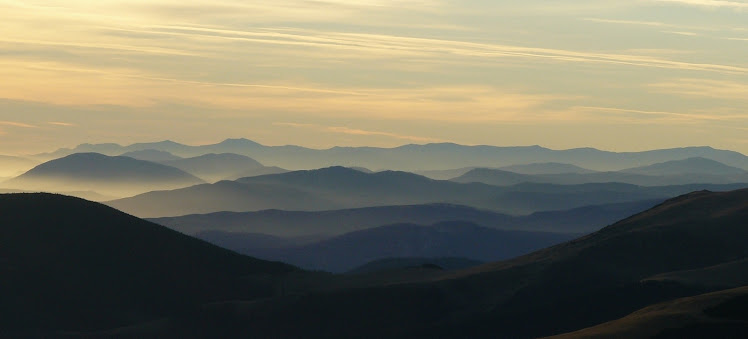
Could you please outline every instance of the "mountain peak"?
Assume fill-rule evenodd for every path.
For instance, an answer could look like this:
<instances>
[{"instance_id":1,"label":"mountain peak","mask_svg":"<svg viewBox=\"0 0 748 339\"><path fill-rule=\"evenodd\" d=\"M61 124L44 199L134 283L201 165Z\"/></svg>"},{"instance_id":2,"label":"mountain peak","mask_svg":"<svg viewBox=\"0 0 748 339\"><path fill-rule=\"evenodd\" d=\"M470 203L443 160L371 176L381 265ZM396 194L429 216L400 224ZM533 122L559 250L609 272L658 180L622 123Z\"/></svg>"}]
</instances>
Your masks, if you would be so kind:
<instances>
[{"instance_id":1,"label":"mountain peak","mask_svg":"<svg viewBox=\"0 0 748 339\"><path fill-rule=\"evenodd\" d=\"M262 146L262 145L254 141L244 138L228 138L218 144L218 145L231 146Z\"/></svg>"}]
</instances>

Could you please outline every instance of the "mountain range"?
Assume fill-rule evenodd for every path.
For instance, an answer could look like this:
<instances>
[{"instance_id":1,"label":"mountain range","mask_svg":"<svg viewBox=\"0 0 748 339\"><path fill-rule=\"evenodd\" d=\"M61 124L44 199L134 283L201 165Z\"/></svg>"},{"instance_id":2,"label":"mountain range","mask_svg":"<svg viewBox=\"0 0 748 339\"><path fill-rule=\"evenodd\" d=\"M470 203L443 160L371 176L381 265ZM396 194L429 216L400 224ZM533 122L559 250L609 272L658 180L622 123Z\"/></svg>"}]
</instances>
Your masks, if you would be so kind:
<instances>
[{"instance_id":1,"label":"mountain range","mask_svg":"<svg viewBox=\"0 0 748 339\"><path fill-rule=\"evenodd\" d=\"M36 159L49 160L74 153L87 152L95 152L110 155L117 155L128 152L146 150L154 150L165 151L181 157L191 157L212 153L233 153L248 156L268 166L295 169L310 169L340 165L347 166L358 166L374 169L388 169L414 171L423 170L443 170L468 167L495 167L548 162L565 163L600 171L611 171L654 164L660 162L698 157L710 159L748 171L748 157L737 152L716 149L709 147L689 147L636 152L615 152L603 151L591 148L581 148L565 150L553 150L537 146L504 147L488 146L469 146L446 143L418 145L408 145L392 148L358 147L336 147L322 150L293 146L266 146L247 139L228 139L217 144L197 146L190 146L168 141L149 143L139 143L126 146L114 144L83 144L71 149L61 149L51 153L37 155Z\"/></svg>"},{"instance_id":2,"label":"mountain range","mask_svg":"<svg viewBox=\"0 0 748 339\"><path fill-rule=\"evenodd\" d=\"M460 183L429 179L412 173L391 171L367 173L344 167L332 167L317 170L297 171L280 174L243 178L236 181L224 181L169 191L150 192L128 198L106 202L111 206L141 217L159 217L227 211L241 212L274 209L306 211L317 211L378 206L441 203L459 204L514 215L528 214L539 211L563 210L596 204L606 204L658 199L664 199L700 189L727 190L748 187L748 184L714 185L706 184L648 187L614 183L587 184L581 185L522 184L506 187L493 186L479 183Z\"/></svg>"}]
</instances>

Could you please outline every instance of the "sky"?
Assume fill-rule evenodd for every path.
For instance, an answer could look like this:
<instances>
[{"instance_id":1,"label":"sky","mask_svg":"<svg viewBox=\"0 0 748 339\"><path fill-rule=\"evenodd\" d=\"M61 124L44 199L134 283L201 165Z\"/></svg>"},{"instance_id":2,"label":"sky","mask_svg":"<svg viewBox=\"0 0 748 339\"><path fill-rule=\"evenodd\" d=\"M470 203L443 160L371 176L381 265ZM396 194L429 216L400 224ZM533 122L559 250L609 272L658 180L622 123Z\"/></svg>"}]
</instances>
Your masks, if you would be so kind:
<instances>
[{"instance_id":1,"label":"sky","mask_svg":"<svg viewBox=\"0 0 748 339\"><path fill-rule=\"evenodd\" d=\"M240 136L268 145L294 144L317 148L366 145L388 147L412 143L448 142L505 146L540 145L555 149L586 147L623 151L702 145L748 153L748 0L542 0L329 0L301 1L176 0L0 1L0 154L31 154L84 143L127 143L169 140L190 144L206 144Z\"/></svg>"}]
</instances>

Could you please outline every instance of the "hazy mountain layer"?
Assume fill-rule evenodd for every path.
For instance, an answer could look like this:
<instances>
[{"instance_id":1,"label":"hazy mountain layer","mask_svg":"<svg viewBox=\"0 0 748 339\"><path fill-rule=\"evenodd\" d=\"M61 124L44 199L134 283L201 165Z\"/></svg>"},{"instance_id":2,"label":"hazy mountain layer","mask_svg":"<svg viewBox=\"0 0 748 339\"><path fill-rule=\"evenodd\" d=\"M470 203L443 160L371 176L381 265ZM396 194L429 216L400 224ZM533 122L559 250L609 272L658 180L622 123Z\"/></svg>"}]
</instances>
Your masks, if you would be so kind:
<instances>
[{"instance_id":1,"label":"hazy mountain layer","mask_svg":"<svg viewBox=\"0 0 748 339\"><path fill-rule=\"evenodd\" d=\"M498 167L523 164L549 162L566 163L591 169L607 171L649 165L666 161L702 157L718 161L728 165L748 170L748 157L736 152L714 149L710 147L691 147L639 152L611 152L588 148L582 148L566 150L553 150L537 146L507 147L483 146L466 146L448 143L419 145L406 145L394 148L356 147L338 147L322 150L311 149L297 146L265 146L246 139L228 139L220 143L212 145L188 146L169 141L153 143L142 143L125 146L113 144L84 144L72 149L61 149L53 153L38 155L46 160L77 152L95 152L114 155L126 152L148 149L162 150L184 157L192 157L209 153L234 153L249 156L267 165L298 169L317 168L339 165L350 166L360 166L373 169L383 168L412 171L419 170L438 170L469 167Z\"/></svg>"},{"instance_id":2,"label":"hazy mountain layer","mask_svg":"<svg viewBox=\"0 0 748 339\"><path fill-rule=\"evenodd\" d=\"M615 172L598 172L551 174L522 174L500 169L475 168L451 180L455 182L467 183L476 182L501 186L508 186L523 183L544 183L570 185L575 185L589 183L625 183L643 186L679 185L698 183L723 184L748 182L748 172L710 160L701 158L693 158L680 161L674 161L638 168Z\"/></svg>"},{"instance_id":3,"label":"hazy mountain layer","mask_svg":"<svg viewBox=\"0 0 748 339\"><path fill-rule=\"evenodd\" d=\"M563 210L596 204L620 203L667 198L699 189L727 190L744 187L748 184L740 184L720 186L703 184L678 186L646 187L613 183L574 185L524 184L507 187L501 187L482 184L468 184L433 180L410 173L388 171L369 174L343 167L330 167L325 169L243 178L235 182L224 181L211 185L202 185L171 191L152 192L129 198L108 202L111 206L142 217L156 217L227 211L255 211L269 209L315 211L378 206L441 203L460 204L515 215L527 214L539 211Z\"/></svg>"}]
</instances>

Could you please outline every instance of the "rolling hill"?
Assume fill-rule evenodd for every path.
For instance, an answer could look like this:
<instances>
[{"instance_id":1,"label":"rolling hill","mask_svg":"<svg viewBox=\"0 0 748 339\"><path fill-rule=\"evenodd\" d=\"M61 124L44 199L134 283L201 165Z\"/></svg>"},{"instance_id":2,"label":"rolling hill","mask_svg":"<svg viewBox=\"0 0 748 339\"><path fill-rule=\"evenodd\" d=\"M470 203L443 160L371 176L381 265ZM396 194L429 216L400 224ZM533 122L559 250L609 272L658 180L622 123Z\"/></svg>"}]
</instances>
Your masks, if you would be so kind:
<instances>
[{"instance_id":1,"label":"rolling hill","mask_svg":"<svg viewBox=\"0 0 748 339\"><path fill-rule=\"evenodd\" d=\"M22 175L8 181L2 184L8 188L57 192L70 191L92 191L107 195L126 196L156 189L171 189L190 186L204 182L203 181L181 170L168 166L121 156L112 157L96 153L78 153L62 158L53 160L37 166Z\"/></svg>"},{"instance_id":2,"label":"rolling hill","mask_svg":"<svg viewBox=\"0 0 748 339\"><path fill-rule=\"evenodd\" d=\"M76 198L50 194L0 194L0 215L4 216L0 229L0 293L3 301L0 305L0 336L11 336L16 331L33 330L35 334L48 337L60 335L59 331L86 331L109 328L145 321L180 312L181 308L228 298L258 298L273 295L272 282L250 281L251 276L281 275L297 270L291 266L246 257L101 205Z\"/></svg>"}]
</instances>

